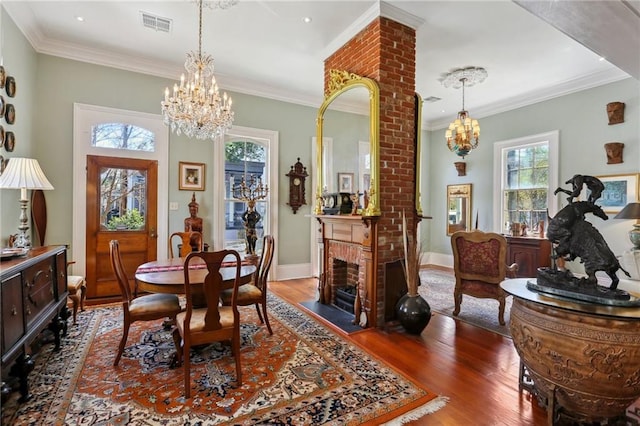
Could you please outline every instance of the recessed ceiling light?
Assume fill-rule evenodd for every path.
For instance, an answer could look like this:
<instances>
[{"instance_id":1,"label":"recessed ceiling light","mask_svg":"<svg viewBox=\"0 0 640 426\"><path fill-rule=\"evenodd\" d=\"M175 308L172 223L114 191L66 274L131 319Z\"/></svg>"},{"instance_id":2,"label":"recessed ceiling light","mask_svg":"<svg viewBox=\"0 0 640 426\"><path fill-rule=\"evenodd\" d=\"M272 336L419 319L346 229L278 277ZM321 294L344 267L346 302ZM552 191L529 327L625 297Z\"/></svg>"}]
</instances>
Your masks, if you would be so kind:
<instances>
[{"instance_id":1,"label":"recessed ceiling light","mask_svg":"<svg viewBox=\"0 0 640 426\"><path fill-rule=\"evenodd\" d=\"M606 59L604 57L600 57L599 60L599 61L603 61Z\"/></svg>"},{"instance_id":2,"label":"recessed ceiling light","mask_svg":"<svg viewBox=\"0 0 640 426\"><path fill-rule=\"evenodd\" d=\"M312 22L312 18L310 17L303 17L302 19L304 23L310 23Z\"/></svg>"},{"instance_id":3,"label":"recessed ceiling light","mask_svg":"<svg viewBox=\"0 0 640 426\"><path fill-rule=\"evenodd\" d=\"M84 17L80 16L76 16L75 19L80 22L84 22Z\"/></svg>"}]
</instances>

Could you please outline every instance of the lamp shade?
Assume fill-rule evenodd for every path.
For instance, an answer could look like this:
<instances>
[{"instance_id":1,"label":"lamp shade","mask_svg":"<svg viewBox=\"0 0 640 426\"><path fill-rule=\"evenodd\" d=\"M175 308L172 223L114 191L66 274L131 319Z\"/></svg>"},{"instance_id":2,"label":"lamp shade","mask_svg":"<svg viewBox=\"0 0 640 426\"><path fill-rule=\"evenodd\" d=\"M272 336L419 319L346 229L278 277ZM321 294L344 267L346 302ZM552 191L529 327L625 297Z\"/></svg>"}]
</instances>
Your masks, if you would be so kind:
<instances>
[{"instance_id":1,"label":"lamp shade","mask_svg":"<svg viewBox=\"0 0 640 426\"><path fill-rule=\"evenodd\" d=\"M15 157L10 159L9 163L4 171L0 176L0 188L7 189L29 189L52 190L54 189L42 170L37 160L28 158L17 158Z\"/></svg>"},{"instance_id":2,"label":"lamp shade","mask_svg":"<svg viewBox=\"0 0 640 426\"><path fill-rule=\"evenodd\" d=\"M613 218L618 219L640 219L640 203L636 202L637 203L629 203Z\"/></svg>"}]
</instances>

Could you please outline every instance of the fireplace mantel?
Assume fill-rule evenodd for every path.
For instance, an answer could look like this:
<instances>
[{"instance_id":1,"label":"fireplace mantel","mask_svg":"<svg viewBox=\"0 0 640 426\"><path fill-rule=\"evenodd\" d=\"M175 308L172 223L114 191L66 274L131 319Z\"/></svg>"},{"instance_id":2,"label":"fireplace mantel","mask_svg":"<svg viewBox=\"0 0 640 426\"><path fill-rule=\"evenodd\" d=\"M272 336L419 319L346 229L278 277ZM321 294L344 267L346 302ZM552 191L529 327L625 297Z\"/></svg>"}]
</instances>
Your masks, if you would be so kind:
<instances>
[{"instance_id":1,"label":"fireplace mantel","mask_svg":"<svg viewBox=\"0 0 640 426\"><path fill-rule=\"evenodd\" d=\"M378 217L371 217L356 215L315 215L320 224L319 233L319 239L323 246L322 276L331 278L331 270L334 257L340 260L353 261L357 257L358 271L358 288L354 310L355 316L355 321L363 327L376 327L379 300L378 275L376 266L377 256L377 237L376 239ZM320 298L329 302L331 298L331 282L325 284ZM357 250L358 254L354 256L353 251ZM343 254L334 256L338 252Z\"/></svg>"}]
</instances>

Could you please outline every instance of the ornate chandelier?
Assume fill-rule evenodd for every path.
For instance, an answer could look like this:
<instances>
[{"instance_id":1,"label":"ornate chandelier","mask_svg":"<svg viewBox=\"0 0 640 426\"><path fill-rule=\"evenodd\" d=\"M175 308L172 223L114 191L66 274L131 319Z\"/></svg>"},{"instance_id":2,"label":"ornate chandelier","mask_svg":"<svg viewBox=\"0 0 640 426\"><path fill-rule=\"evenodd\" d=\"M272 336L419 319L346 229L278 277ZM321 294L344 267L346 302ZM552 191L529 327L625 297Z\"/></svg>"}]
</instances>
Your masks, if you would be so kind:
<instances>
[{"instance_id":1,"label":"ornate chandelier","mask_svg":"<svg viewBox=\"0 0 640 426\"><path fill-rule=\"evenodd\" d=\"M179 135L183 133L187 136L199 139L215 139L221 136L231 127L235 115L231 110L232 100L225 92L221 98L214 74L213 58L210 54L202 54L202 17L203 1L199 0L199 33L198 52L188 52L184 66L188 74L186 79L182 73L179 84L174 84L172 96L167 86L164 95L164 101L161 102L163 118L163 122Z\"/></svg>"},{"instance_id":2,"label":"ornate chandelier","mask_svg":"<svg viewBox=\"0 0 640 426\"><path fill-rule=\"evenodd\" d=\"M462 87L462 110L458 112L457 119L453 121L445 132L448 149L463 158L479 145L479 141L480 127L478 121L470 117L464 106L464 92L465 86L472 86L485 80L488 74L484 68L476 67L469 67L455 70L446 74L442 80L442 84L446 87L458 88Z\"/></svg>"}]
</instances>

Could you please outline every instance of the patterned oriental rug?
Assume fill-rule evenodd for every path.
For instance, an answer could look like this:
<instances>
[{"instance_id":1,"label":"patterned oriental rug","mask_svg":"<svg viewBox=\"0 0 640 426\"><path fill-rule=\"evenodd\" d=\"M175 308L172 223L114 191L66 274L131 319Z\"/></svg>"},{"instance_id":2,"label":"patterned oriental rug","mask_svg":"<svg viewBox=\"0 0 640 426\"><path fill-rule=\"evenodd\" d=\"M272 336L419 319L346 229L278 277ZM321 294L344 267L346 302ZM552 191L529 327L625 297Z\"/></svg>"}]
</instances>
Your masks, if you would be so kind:
<instances>
[{"instance_id":1,"label":"patterned oriental rug","mask_svg":"<svg viewBox=\"0 0 640 426\"><path fill-rule=\"evenodd\" d=\"M510 310L512 303L512 297L507 297L504 317L506 325L500 326L498 319L499 304L497 300L476 298L467 295L463 295L459 316L453 316L455 278L453 272L436 269L422 269L420 273L421 283L419 287L419 293L429 304L432 310L441 314L460 320L505 336L510 337L509 325L510 317Z\"/></svg>"},{"instance_id":2,"label":"patterned oriental rug","mask_svg":"<svg viewBox=\"0 0 640 426\"><path fill-rule=\"evenodd\" d=\"M111 366L121 335L121 306L88 309L78 316L78 326L70 326L61 352L52 352L53 345L45 345L36 359L36 367L29 377L33 399L21 405L17 404L17 393L3 406L2 424L11 425L216 425L223 424L246 425L356 425L378 418L382 421L393 419L389 424L399 424L433 412L445 405L446 399L418 386L297 309L271 295L269 302L270 317L274 335L270 336L259 323L254 307L241 308L243 385L236 389L229 384L235 381L234 361L228 345L213 344L192 352L192 399L184 400L183 368L169 369L174 349L171 332L163 330L161 321L149 323L139 322L132 325L127 346L118 367Z\"/></svg>"}]
</instances>

